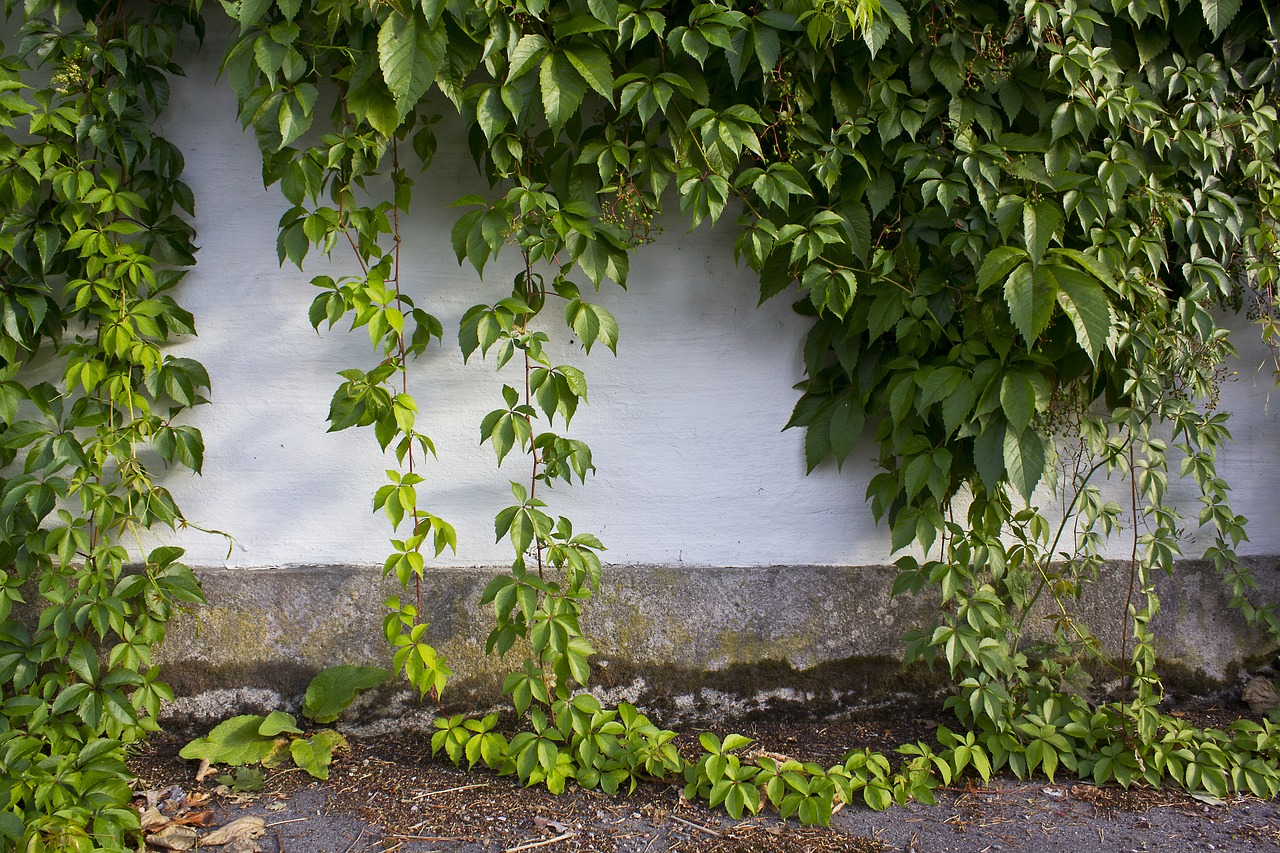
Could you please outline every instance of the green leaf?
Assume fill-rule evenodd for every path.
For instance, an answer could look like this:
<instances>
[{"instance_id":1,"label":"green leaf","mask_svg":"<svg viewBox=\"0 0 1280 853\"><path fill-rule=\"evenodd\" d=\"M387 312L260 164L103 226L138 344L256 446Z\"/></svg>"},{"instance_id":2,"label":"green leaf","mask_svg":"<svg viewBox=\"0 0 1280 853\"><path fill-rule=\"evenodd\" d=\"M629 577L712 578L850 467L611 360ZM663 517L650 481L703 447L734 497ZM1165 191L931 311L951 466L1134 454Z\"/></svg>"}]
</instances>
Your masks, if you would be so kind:
<instances>
[{"instance_id":1,"label":"green leaf","mask_svg":"<svg viewBox=\"0 0 1280 853\"><path fill-rule=\"evenodd\" d=\"M272 712L267 716L259 727L258 733L263 736L273 738L284 733L302 734L302 730L297 727L296 718L287 713L278 710Z\"/></svg>"},{"instance_id":2,"label":"green leaf","mask_svg":"<svg viewBox=\"0 0 1280 853\"><path fill-rule=\"evenodd\" d=\"M537 67L549 48L549 44L546 38L537 34L524 34L509 55L508 61L509 65L508 70L507 82L512 82L524 76L532 70Z\"/></svg>"},{"instance_id":3,"label":"green leaf","mask_svg":"<svg viewBox=\"0 0 1280 853\"><path fill-rule=\"evenodd\" d=\"M1061 207L1054 201L1042 198L1024 204L1023 213L1024 239L1033 263L1038 264L1042 259L1050 243L1062 221Z\"/></svg>"},{"instance_id":4,"label":"green leaf","mask_svg":"<svg viewBox=\"0 0 1280 853\"><path fill-rule=\"evenodd\" d=\"M1046 451L1043 439L1035 430L1028 429L1018 433L1007 431L1004 436L1004 464L1008 472L1010 481L1026 501L1030 501L1035 488L1044 473L1046 461Z\"/></svg>"},{"instance_id":5,"label":"green leaf","mask_svg":"<svg viewBox=\"0 0 1280 853\"><path fill-rule=\"evenodd\" d=\"M1006 424L1001 420L997 425L987 425L977 436L974 441L973 451L974 465L984 486L989 490L996 490L1003 479L1005 471L1004 447Z\"/></svg>"},{"instance_id":6,"label":"green leaf","mask_svg":"<svg viewBox=\"0 0 1280 853\"><path fill-rule=\"evenodd\" d=\"M993 285L1005 280L1009 273L1019 261L1027 258L1027 252L1017 247L1005 246L1000 246L989 252L983 262L977 274L978 291L979 295Z\"/></svg>"},{"instance_id":7,"label":"green leaf","mask_svg":"<svg viewBox=\"0 0 1280 853\"><path fill-rule=\"evenodd\" d=\"M235 766L259 763L271 753L274 746L274 738L261 735L259 730L266 718L259 715L242 715L230 719L218 725L205 737L191 741L179 753L183 759L207 759L212 764L222 763Z\"/></svg>"},{"instance_id":8,"label":"green leaf","mask_svg":"<svg viewBox=\"0 0 1280 853\"><path fill-rule=\"evenodd\" d=\"M443 61L447 45L444 27L431 29L415 12L406 17L393 10L381 27L378 37L378 58L384 81L394 98L399 117L403 118L421 99L435 78Z\"/></svg>"},{"instance_id":9,"label":"green leaf","mask_svg":"<svg viewBox=\"0 0 1280 853\"><path fill-rule=\"evenodd\" d=\"M850 396L845 396L836 400L832 409L830 419L830 445L837 462L837 467L841 466L855 446L858 438L863 430L865 417L862 406Z\"/></svg>"},{"instance_id":10,"label":"green leaf","mask_svg":"<svg viewBox=\"0 0 1280 853\"><path fill-rule=\"evenodd\" d=\"M1059 303L1074 325L1078 343L1088 354L1095 365L1110 336L1114 319L1111 306L1100 283L1088 274L1064 265L1054 265L1053 272L1060 288L1057 298Z\"/></svg>"},{"instance_id":11,"label":"green leaf","mask_svg":"<svg viewBox=\"0 0 1280 853\"><path fill-rule=\"evenodd\" d=\"M549 124L554 128L560 128L576 113L585 96L587 85L568 59L561 53L552 53L545 58L540 68L540 84L544 113Z\"/></svg>"},{"instance_id":12,"label":"green leaf","mask_svg":"<svg viewBox=\"0 0 1280 853\"><path fill-rule=\"evenodd\" d=\"M309 684L304 699L303 714L318 723L331 723L352 703L359 692L379 685L391 674L386 670L378 667L343 665L328 668L319 673Z\"/></svg>"},{"instance_id":13,"label":"green leaf","mask_svg":"<svg viewBox=\"0 0 1280 853\"><path fill-rule=\"evenodd\" d=\"M1219 38L1238 13L1242 4L1242 0L1200 0L1201 6L1205 20L1209 26L1215 38Z\"/></svg>"},{"instance_id":14,"label":"green leaf","mask_svg":"<svg viewBox=\"0 0 1280 853\"><path fill-rule=\"evenodd\" d=\"M290 753L296 765L317 779L327 779L329 769L335 749L344 747L348 744L342 735L332 730L324 730L309 739L294 739L290 745Z\"/></svg>"},{"instance_id":15,"label":"green leaf","mask_svg":"<svg viewBox=\"0 0 1280 853\"><path fill-rule=\"evenodd\" d=\"M242 33L260 21L273 4L273 0L240 0L236 18L240 25L240 29Z\"/></svg>"},{"instance_id":16,"label":"green leaf","mask_svg":"<svg viewBox=\"0 0 1280 853\"><path fill-rule=\"evenodd\" d=\"M1000 393L1001 405L1014 434L1019 434L1026 428L1035 412L1036 396L1035 387L1029 378L1020 371L1010 371L1003 378Z\"/></svg>"},{"instance_id":17,"label":"green leaf","mask_svg":"<svg viewBox=\"0 0 1280 853\"><path fill-rule=\"evenodd\" d=\"M563 54L591 88L612 103L613 83L612 67L608 56L601 48L580 46L573 49L565 49Z\"/></svg>"},{"instance_id":18,"label":"green leaf","mask_svg":"<svg viewBox=\"0 0 1280 853\"><path fill-rule=\"evenodd\" d=\"M1050 322L1057 293L1057 285L1052 273L1045 267L1034 267L1029 263L1024 263L1015 269L1005 283L1004 294L1012 321L1029 345L1033 345Z\"/></svg>"}]
</instances>

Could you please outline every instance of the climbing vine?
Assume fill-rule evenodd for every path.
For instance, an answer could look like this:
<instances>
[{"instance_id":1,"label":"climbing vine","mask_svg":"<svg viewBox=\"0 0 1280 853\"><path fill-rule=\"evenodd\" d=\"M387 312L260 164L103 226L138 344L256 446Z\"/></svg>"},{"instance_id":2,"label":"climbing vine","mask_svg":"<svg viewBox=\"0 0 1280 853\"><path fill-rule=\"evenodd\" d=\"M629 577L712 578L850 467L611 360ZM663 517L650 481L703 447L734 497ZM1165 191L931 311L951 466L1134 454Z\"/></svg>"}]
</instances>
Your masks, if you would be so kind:
<instances>
[{"instance_id":1,"label":"climbing vine","mask_svg":"<svg viewBox=\"0 0 1280 853\"><path fill-rule=\"evenodd\" d=\"M132 850L140 819L133 809L124 749L157 727L157 715L173 692L160 679L152 656L176 610L204 599L178 548L158 546L145 531L187 524L172 497L152 476L158 463L200 471L204 449L199 431L181 423L182 412L204 402L210 379L198 362L164 353L164 344L195 331L193 318L171 296L193 259L192 192L182 181L182 153L152 129L167 103L179 31L201 26L187 5L37 2L25 4L14 43L0 62L0 219L0 848L40 851Z\"/></svg>"},{"instance_id":2,"label":"climbing vine","mask_svg":"<svg viewBox=\"0 0 1280 853\"><path fill-rule=\"evenodd\" d=\"M228 6L242 27L224 68L263 150L268 183L279 180L295 207L282 219L281 257L300 262L311 246L352 245L367 269L349 287L321 278L313 323L355 312L386 356L374 373L351 373L335 397L333 427L375 423L381 445L413 438L386 383L403 374L408 301L398 271L367 266L380 234L399 244L397 211L409 200L396 151L409 138L425 165L436 144L423 115L438 90L468 123L471 152L497 193L466 197L451 237L459 260L481 272L506 245L522 255L511 296L465 313L458 342L520 375L480 427L500 466L516 450L532 468L495 524L516 558L484 591L497 619L487 647L504 654L523 642L524 664L504 685L533 728L507 743L492 720L441 719L435 748L560 790L568 778L613 789L628 778L685 771L690 788L738 814L763 802L819 823L856 789L879 808L969 768L1054 773L1060 765L1100 780L1173 779L1193 789L1276 791L1274 732L1245 725L1229 734L1189 730L1157 711L1161 695L1148 623L1158 612L1152 573L1173 570L1182 520L1164 501L1172 451L1201 493L1212 559L1246 618L1277 634L1276 613L1248 600L1253 581L1234 555L1245 531L1213 466L1227 418L1213 409L1220 366L1231 348L1209 313L1247 278L1265 288L1274 272L1277 27L1270 9L1229 2L785 2L672 4L603 1L383 4L242 2ZM897 777L883 757L864 755L829 771L739 760L743 739L704 739L705 758L686 768L634 709L604 710L584 695L590 647L577 625L581 607L599 578L598 541L548 513L539 488L592 471L589 448L549 430L558 414L566 428L587 390L582 371L548 361L541 318L549 299L563 301L565 322L585 347L618 340L612 316L583 300L583 284L626 283L629 249L646 240L672 192L693 228L731 212L742 227L737 256L760 274L762 299L799 287L797 309L814 319L805 351L806 383L790 425L805 428L808 466L846 459L865 430L875 436L882 469L867 494L902 557L895 592L940 591L938 623L909 635L908 657L943 662L958 684L952 704L967 734L940 733L941 754L917 744ZM1099 579L1104 543L1121 531L1132 542L1119 662L1074 615L1070 601ZM395 544L387 567L404 581L425 571L418 551L430 530L437 553L453 541L429 514L419 517L412 456L408 476L396 471L374 501L396 523L412 512L415 537ZM443 666L423 645L417 609L394 602L387 637L427 663L408 675L424 691L441 689ZM395 199L369 212L344 194L390 153ZM1089 660L1126 679L1119 702L1093 706L1080 696ZM332 128L319 148L299 149L320 90L337 92ZM1129 510L1103 494L1106 479L1130 484ZM418 319L415 340L430 340L438 324ZM1059 520L1044 512L1056 494Z\"/></svg>"},{"instance_id":3,"label":"climbing vine","mask_svg":"<svg viewBox=\"0 0 1280 853\"><path fill-rule=\"evenodd\" d=\"M459 261L482 273L502 250L520 255L510 295L465 313L457 337L464 356L490 358L508 381L479 431L502 467L522 466L494 531L513 545L513 563L483 593L496 615L488 649L521 658L504 686L527 729L507 740L494 720L440 719L434 748L560 791L568 781L614 790L643 778L684 776L687 792L740 814L766 805L818 824L857 793L873 808L918 797L960 773L1075 771L1099 781L1171 781L1208 794L1280 792L1280 742L1270 724L1197 731L1164 714L1149 623L1159 611L1153 575L1175 569L1184 522L1165 501L1171 465L1199 489L1212 560L1246 620L1280 635L1277 613L1249 600L1253 580L1235 557L1245 522L1230 509L1214 456L1230 435L1213 402L1228 341L1210 311L1247 285L1265 294L1275 281L1278 23L1271 5L1219 0L780 0L668 3L651 0L423 0L416 2L241 0L221 4L239 28L222 70L263 153L263 175L292 205L280 222L279 259L301 265L318 249L352 272L317 276L311 323L367 329L375 361L344 371L330 409L331 429L367 426L397 461L373 501L398 531L384 568L404 586L383 623L397 666L422 695L440 695L450 673L421 618L420 588L429 557L457 544L453 528L428 508L430 439L419 430L408 378L415 359L447 334L399 253L418 169L432 165L434 111L453 108L464 120L473 157L493 190L465 198L451 238ZM591 649L578 620L600 577L602 543L552 511L553 491L594 471L589 448L566 431L588 392L585 373L548 355L557 328L590 347L618 345L618 324L589 295L609 281L626 286L629 254L673 201L692 228L735 218L737 257L760 275L762 300L788 293L813 324L804 351L806 378L790 425L804 429L808 466L845 462L864 433L876 443L881 469L866 493L901 557L895 592L938 594L937 621L908 636L908 656L948 668L960 733L941 728L937 745L904 745L900 765L865 751L830 769L745 751L745 738L704 736L699 761L682 761L665 733L632 708L604 709L586 693ZM15 294L14 329L102 328L95 344L112 359L133 358L132 341L190 329L159 295L177 276L129 272L145 250L164 263L158 235L183 230L179 216L130 224L137 188L122 179L144 138L160 152L148 129L106 146L51 94L19 112L99 152L87 184L29 172L54 199L31 207L32 236L5 246L23 271L54 251L129 255L109 268L126 286L118 304L92 287L106 267L87 260L74 311L35 311ZM1127 622L1118 658L1076 617L1072 602L1089 584L1117 582L1103 570L1104 545L1123 536L1131 554L1120 586ZM123 371L151 394L192 406L207 381L194 367L149 354ZM65 384L133 420L139 392L73 360ZM115 479L139 525L179 518L150 486L132 488L132 456ZM194 434L163 419L134 429L175 461L199 468ZM80 74L106 23L73 34L58 69ZM1086 696L1087 671L1114 668L1122 684L1114 696ZM55 209L66 193L100 208L68 219ZM149 114L163 105L150 72L138 86ZM148 203L149 217L184 206L177 195ZM120 121L127 111L108 96L101 113ZM1105 484L1124 483L1128 507L1110 497ZM107 48L99 73L124 74ZM55 686L18 709L58 701ZM18 394L39 410L48 392ZM26 446L8 421L4 443Z\"/></svg>"}]
</instances>

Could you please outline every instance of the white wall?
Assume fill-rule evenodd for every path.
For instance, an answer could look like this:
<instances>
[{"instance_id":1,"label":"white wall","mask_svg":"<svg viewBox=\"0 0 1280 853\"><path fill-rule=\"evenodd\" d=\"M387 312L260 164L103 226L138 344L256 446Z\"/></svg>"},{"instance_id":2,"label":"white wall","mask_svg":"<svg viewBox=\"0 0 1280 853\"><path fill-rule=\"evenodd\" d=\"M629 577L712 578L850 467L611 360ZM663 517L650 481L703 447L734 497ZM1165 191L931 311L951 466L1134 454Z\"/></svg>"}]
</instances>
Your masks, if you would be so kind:
<instances>
[{"instance_id":1,"label":"white wall","mask_svg":"<svg viewBox=\"0 0 1280 853\"><path fill-rule=\"evenodd\" d=\"M616 360L602 346L589 357L565 349L565 359L587 370L591 403L576 416L571 433L591 444L600 473L583 487L560 487L549 496L552 510L605 540L608 562L725 565L875 564L887 562L888 533L875 527L863 498L873 450L865 441L841 474L829 465L805 477L802 432L781 432L795 400L806 320L794 315L785 296L756 309L757 283L749 270L734 267L732 222L688 236L674 220L658 242L635 253L628 293L612 286L598 297L620 321L621 340ZM212 402L189 418L203 430L207 448L203 478L174 473L166 481L191 521L230 532L237 541L229 559L221 539L193 533L178 536L193 565L378 564L387 552L388 522L371 512L371 497L394 458L382 459L370 430L326 434L325 414L340 369L373 365L367 334L337 329L319 336L308 326L307 309L316 292L308 278L327 269L319 258L303 272L276 266L276 223L287 204L276 191L263 191L255 142L240 131L230 88L214 80L221 48L213 38L205 48L180 60L189 77L178 81L160 131L185 151L188 181L197 196L198 263L177 296L196 316L200 336L174 349L201 361L212 375ZM501 401L491 365L475 360L464 366L456 344L457 320L469 306L507 295L514 253L482 280L456 263L447 234L456 214L446 203L467 192L486 192L455 123L446 121L435 166L418 180L416 208L407 225L402 277L411 296L445 323L446 343L415 364L411 381L441 459L427 464L426 508L457 526L460 547L441 564L476 565L507 562L510 547L493 543L492 516L511 500L506 480L527 477L524 461L512 456L498 474L491 449L478 443L479 421ZM1239 408L1235 446L1224 464L1242 510L1254 518L1252 553L1279 553L1276 434L1262 404L1271 378L1252 373L1261 355L1252 351L1224 395L1225 406ZM551 336L564 341L569 335L551 311Z\"/></svg>"}]
</instances>

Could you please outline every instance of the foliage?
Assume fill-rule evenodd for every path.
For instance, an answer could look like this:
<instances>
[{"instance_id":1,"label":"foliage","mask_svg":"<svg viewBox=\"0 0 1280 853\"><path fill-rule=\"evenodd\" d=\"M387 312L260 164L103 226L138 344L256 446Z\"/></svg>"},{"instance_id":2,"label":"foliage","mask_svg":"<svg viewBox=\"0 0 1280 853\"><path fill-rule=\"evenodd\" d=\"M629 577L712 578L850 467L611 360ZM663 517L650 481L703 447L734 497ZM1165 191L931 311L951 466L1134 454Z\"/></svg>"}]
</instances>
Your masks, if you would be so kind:
<instances>
[{"instance_id":1,"label":"foliage","mask_svg":"<svg viewBox=\"0 0 1280 853\"><path fill-rule=\"evenodd\" d=\"M521 254L511 296L463 315L459 345L521 375L480 427L499 464L522 454L531 472L495 520L496 537L512 541L514 563L484 590L497 618L487 648L525 656L503 687L531 727L508 742L485 720L443 719L432 744L450 756L561 790L568 779L612 789L645 775L684 774L690 791L740 814L772 802L782 813L821 823L857 790L873 808L916 796L964 771L1056 774L1061 766L1102 781L1173 780L1195 791L1270 790L1277 780L1272 730L1193 731L1156 710L1161 696L1148 624L1159 610L1151 575L1173 569L1182 521L1165 502L1172 448L1201 494L1212 559L1247 619L1278 633L1276 613L1248 600L1253 581L1235 557L1245 521L1231 511L1213 459L1229 433L1214 403L1218 369L1230 348L1209 309L1232 298L1241 275L1265 289L1275 274L1277 29L1270 9L1225 2L919 0L670 4L605 0L427 1L407 6L243 1L224 4L241 28L223 68L264 154L264 174L294 205L281 220L279 257L301 265L312 248L351 247L361 274L337 280L319 276L311 322L366 327L381 359L371 371L346 370L331 409L332 429L368 424L408 471L392 470L373 502L396 525L413 522L385 566L407 586L425 571L424 547L452 547L453 529L422 508L413 448L432 449L415 428L406 364L444 331L401 287L399 214L409 206L406 146L426 168L435 149L429 94L437 89L466 120L473 156L496 190L463 198L451 239L458 258L482 273L505 245ZM812 318L801 398L789 425L805 428L808 465L847 460L864 432L877 443L881 468L867 494L902 557L895 592L941 594L937 623L909 636L908 657L940 662L953 673L961 734L939 731L940 748L906 744L898 771L882 755L856 754L838 771L737 757L740 740L704 738L705 756L690 767L670 758L667 740L631 709L598 709L583 694L591 649L578 626L582 605L599 583L601 542L547 511L544 489L594 470L586 445L550 430L557 415L567 427L588 389L581 370L548 359L547 299L563 301L565 325L584 347L618 345L617 322L582 294L607 280L626 285L629 249L647 240L671 190L692 227L737 215L739 257L760 274L762 300L799 286L798 310ZM1074 615L1071 600L1100 575L1104 542L1124 529L1134 553L1120 590L1128 622L1118 665ZM386 629L398 666L423 693L441 691L447 674L412 606L392 598ZM1080 660L1094 657L1129 680L1124 701L1096 706L1080 695ZM1105 496L1103 478L1129 482L1129 509ZM321 91L334 94L330 126L312 130ZM388 200L364 202L374 174L390 175ZM1049 626L1027 618L1048 601Z\"/></svg>"},{"instance_id":2,"label":"foliage","mask_svg":"<svg viewBox=\"0 0 1280 853\"><path fill-rule=\"evenodd\" d=\"M167 341L194 333L193 318L171 296L193 259L192 192L182 181L183 157L151 124L166 106L178 31L200 23L184 5L36 2L24 4L15 51L0 60L0 242L0 849L75 851L134 849L138 824L124 763L125 747L153 729L162 702L173 697L151 658L175 611L204 599L178 548L144 548L142 531L186 524L170 494L152 480L157 463L200 471L204 449L199 431L179 423L182 412L203 402L210 380L199 363L163 353Z\"/></svg>"},{"instance_id":3,"label":"foliage","mask_svg":"<svg viewBox=\"0 0 1280 853\"><path fill-rule=\"evenodd\" d=\"M1170 780L1216 797L1233 790L1277 793L1276 740L1270 724L1198 731L1162 714L1149 621L1159 612L1151 577L1173 569L1182 521L1164 502L1172 459L1200 491L1214 561L1246 619L1280 634L1277 614L1248 600L1252 580L1234 555L1245 534L1213 462L1230 433L1213 405L1218 368L1230 349L1209 308L1234 298L1240 278L1265 294L1275 284L1277 23L1267 5L1185 0L774 0L680 4L641 0L424 0L419 4L230 0L221 4L241 30L222 67L263 152L264 175L291 203L280 224L279 258L302 266L312 249L349 256L352 274L315 277L311 324L367 329L376 362L343 371L330 408L331 430L367 426L397 460L372 503L399 531L384 566L412 599L390 598L384 628L397 668L422 695L439 696L450 673L420 617L426 557L457 546L455 529L428 509L423 466L434 444L418 427L408 368L444 330L400 266L401 216L411 205L414 169L431 165L436 91L467 121L472 152L494 191L465 197L451 239L458 258L482 273L506 245L520 256L510 295L464 314L458 345L513 377L479 430L500 465L524 464L494 531L513 545L513 562L483 592L496 617L486 647L521 659L503 687L529 728L506 740L491 718L441 720L434 748L559 791L569 782L615 790L647 777L673 778L736 815L765 807L818 824L856 794L875 809L916 797L964 772L1077 773L1124 784ZM600 584L602 542L549 509L550 490L594 472L590 448L565 433L588 392L585 373L550 357L555 314L583 348L619 345L617 321L588 295L607 280L626 285L629 257L672 196L693 227L736 216L738 256L760 274L762 299L799 287L797 309L813 319L793 426L804 428L808 466L847 460L865 431L882 465L867 494L901 558L896 592L939 594L938 621L909 636L908 654L949 668L961 731L902 748L899 766L865 751L832 768L744 753L744 738L704 736L699 761L684 763L665 733L629 706L606 710L584 693L592 650L579 625L583 607ZM147 726L163 693L147 657L174 605L200 596L173 549L152 551L141 574L125 576L120 533L182 519L147 475L140 448L198 471L203 451L197 432L172 422L209 384L198 364L161 356L159 344L193 325L167 294L191 259L190 194L177 178L182 159L147 124L164 105L174 30L188 14L160 4L136 22L111 5L60 31L39 2L27 6L26 47L57 74L53 89L28 90L11 62L0 105L27 126L5 143L3 403L5 464L25 450L21 474L3 480L4 614L33 581L47 604L34 636L15 619L5 622L3 762L24 781L7 792L13 817L46 800L35 768L55 779L72 743L103 766L79 776L84 803L119 803L121 745ZM317 774L326 767L333 737L302 739L290 714L232 719L184 751L239 763L291 759ZM1121 529L1132 543L1119 662L1075 616L1071 600L1100 577L1104 542ZM101 804L97 840L47 840L90 824L92 805L55 824L4 818L0 831L55 846L118 845L130 820ZM1081 660L1092 659L1126 679L1120 700L1097 705L1081 695ZM17 365L47 346L63 360L65 390L20 383ZM308 697L317 718L336 717L364 677L350 670L332 701ZM1128 510L1105 495L1103 479L1129 483ZM316 105L333 104L328 125L316 127Z\"/></svg>"},{"instance_id":4,"label":"foliage","mask_svg":"<svg viewBox=\"0 0 1280 853\"><path fill-rule=\"evenodd\" d=\"M345 737L331 729L322 729L309 736L300 728L294 715L278 710L265 715L241 715L222 722L205 736L191 741L179 753L181 757L240 767L259 764L268 768L279 766L290 761L316 778L326 779L335 750L346 746ZM323 724L334 722L360 692L378 686L390 675L389 671L374 667L342 665L325 669L314 677L306 690L302 715L313 722ZM243 789L258 782L260 777L238 771L229 785L239 784Z\"/></svg>"}]
</instances>

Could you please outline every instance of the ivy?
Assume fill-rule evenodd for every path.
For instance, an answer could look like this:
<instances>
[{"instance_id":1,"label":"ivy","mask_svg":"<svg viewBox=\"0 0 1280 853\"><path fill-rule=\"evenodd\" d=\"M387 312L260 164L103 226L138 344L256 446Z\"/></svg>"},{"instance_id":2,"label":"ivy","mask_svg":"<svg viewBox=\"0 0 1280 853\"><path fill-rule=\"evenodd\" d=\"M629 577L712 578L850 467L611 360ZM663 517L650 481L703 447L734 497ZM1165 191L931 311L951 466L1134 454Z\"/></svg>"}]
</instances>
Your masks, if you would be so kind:
<instances>
[{"instance_id":1,"label":"ivy","mask_svg":"<svg viewBox=\"0 0 1280 853\"><path fill-rule=\"evenodd\" d=\"M410 367L446 331L400 269L401 220L436 149L434 109L457 110L490 193L459 198L452 248L481 275L504 249L520 256L509 296L465 312L457 343L505 374L501 401L479 427L499 466L523 465L493 529L514 556L481 597L496 619L486 647L522 658L503 686L528 727L508 741L486 720L441 719L432 748L559 791L571 780L612 791L646 777L675 778L737 816L766 806L817 824L857 795L873 809L918 798L962 772L1076 773L1124 783L1171 781L1209 794L1280 789L1274 733L1266 726L1197 731L1163 714L1150 621L1160 610L1151 577L1174 568L1184 521L1165 502L1171 463L1199 489L1212 560L1245 618L1280 637L1276 612L1249 599L1253 581L1234 553L1246 534L1213 461L1230 434L1214 405L1219 368L1232 349L1209 309L1252 287L1267 301L1276 281L1276 21L1266 4L1072 0L776 0L674 4L645 0L429 0L416 4L242 0L221 4L240 29L221 66L263 154L263 175L291 204L280 221L278 259L302 266L313 251L347 259L350 275L315 277L311 324L365 329L374 362L343 371L330 408L330 429L368 427L397 460L372 502L398 532L384 566L412 599L390 598L384 628L398 670L424 695L440 695L452 671L431 645L419 598L429 555L457 545L454 529L431 510L426 456L435 454L407 385ZM592 650L579 618L600 581L602 542L553 512L554 490L594 471L589 447L565 432L589 391L585 372L548 356L555 334L617 350L619 325L589 294L609 281L626 286L630 249L655 238L654 222L672 201L693 228L735 220L737 258L759 274L762 300L789 293L812 323L792 426L804 429L807 468L847 459L864 433L877 444L880 469L866 493L900 557L894 592L937 594L936 621L908 634L908 655L950 670L960 734L939 730L939 746L905 745L896 771L885 756L864 751L831 768L741 753L744 739L704 737L702 759L684 764L663 732L629 706L606 710L584 693ZM61 31L39 2L26 8L26 50L54 70L54 88L30 91L10 63L0 105L27 133L7 140L0 186L6 197L0 448L26 454L22 473L4 481L9 602L40 567L54 653L33 666L26 629L7 621L8 673L23 692L4 702L10 732L79 706L90 738L102 724L108 755L154 712L147 656L173 603L199 596L173 551L153 552L143 573L118 580L128 553L113 539L128 529L182 521L169 496L149 482L136 448L149 444L171 463L200 467L199 433L171 421L209 385L198 364L162 355L159 344L193 326L168 293L192 259L180 155L148 130L166 95L174 27L196 17L158 5L150 28L115 17ZM1072 601L1100 578L1105 542L1123 532L1133 554L1118 594L1128 616L1118 659L1076 616ZM66 361L65 389L21 384L16 367L47 342ZM1117 670L1125 689L1096 708L1079 697L1085 664ZM139 674L109 685L95 662L93 634L121 636L109 664ZM1103 478L1128 484L1128 507L1102 497ZM1042 604L1051 617L1035 643L1027 619ZM26 788L9 793L11 815L26 809ZM146 612L141 637L125 618ZM56 507L79 496L79 517Z\"/></svg>"},{"instance_id":2,"label":"ivy","mask_svg":"<svg viewBox=\"0 0 1280 853\"><path fill-rule=\"evenodd\" d=\"M182 179L182 154L151 127L167 105L179 31L203 27L187 6L159 3L141 9L112 2L81 4L35 2L24 5L14 51L0 59L0 237L0 666L0 849L42 850L133 850L139 826L124 762L125 748L155 728L162 703L173 698L152 660L170 619L183 607L204 601L199 585L176 547L144 547L143 531L188 525L172 497L152 476L156 463L201 471L205 447L198 429L180 422L184 411L205 402L210 380L200 363L165 353L166 343L195 331L194 319L173 296L194 256L193 195Z\"/></svg>"},{"instance_id":3,"label":"ivy","mask_svg":"<svg viewBox=\"0 0 1280 853\"><path fill-rule=\"evenodd\" d=\"M457 337L465 358L478 354L517 376L479 428L500 466L522 456L532 470L494 522L496 538L511 540L515 560L483 593L497 620L486 646L504 655L523 639L530 650L504 687L532 727L507 743L486 721L442 720L433 748L560 791L569 777L610 790L641 775L685 774L690 790L741 815L771 802L782 814L821 823L857 790L876 809L927 792L965 770L1057 773L1060 767L1126 783L1167 779L1210 793L1277 780L1269 745L1223 753L1231 734L1189 731L1156 710L1161 695L1148 623L1158 610L1151 573L1173 569L1182 521L1164 502L1172 450L1201 493L1214 560L1245 617L1277 634L1276 613L1248 600L1252 579L1234 556L1245 530L1212 463L1228 432L1213 404L1217 371L1231 348L1209 312L1249 277L1265 290L1274 284L1276 25L1268 9L1234 3L1004 2L992 0L663 4L577 0L472 4L444 1L411 6L230 4L243 29L223 65L264 154L264 173L295 205L282 219L280 256L301 264L310 250L350 246L364 271L345 285L320 276L311 321L332 325L350 311L384 357L372 371L346 371L330 417L334 428L375 424L381 446L409 447L408 474L393 471L374 503L397 525L412 513L416 531L386 563L403 581L426 570L416 552L436 522L418 507L411 420L391 416L406 367L409 296L398 287L398 213L409 205L400 144L408 140L426 167L436 146L430 125L437 90L468 124L471 152L494 192L464 197L450 238L458 260L481 272L509 245L523 260L509 297L466 311ZM881 469L867 495L901 557L896 594L935 589L942 599L936 623L908 635L908 656L946 665L958 686L951 704L966 733L939 732L942 753L914 744L896 774L882 755L863 754L832 770L732 756L740 742L704 737L705 758L688 768L665 753L665 736L629 709L598 710L584 694L590 649L577 620L599 577L601 544L553 514L539 489L594 470L585 444L549 431L557 415L567 428L588 390L583 372L547 359L546 300L564 300L564 326L585 347L618 345L617 322L582 294L608 280L626 286L629 249L648 240L671 192L691 227L736 219L738 258L760 274L762 301L790 291L813 324L804 352L806 378L789 426L804 428L807 467L846 460L864 431L878 444ZM1119 662L1075 618L1070 602L1099 577L1104 543L1124 526L1133 543ZM424 693L444 685L414 609L394 600L387 633ZM1089 658L1127 678L1125 699L1093 710L1069 690ZM333 130L304 150L291 128L309 124L303 86L336 92ZM395 199L366 208L356 192L389 160ZM1042 599L1050 601L1050 643L1029 643L1025 621ZM1130 483L1129 509L1101 497L1103 477ZM414 341L443 336L429 316L415 316ZM1067 512L1056 522L1040 512L1051 494ZM1251 783L1243 766L1270 768Z\"/></svg>"}]
</instances>

